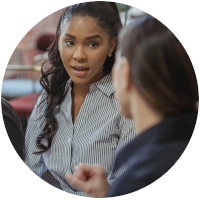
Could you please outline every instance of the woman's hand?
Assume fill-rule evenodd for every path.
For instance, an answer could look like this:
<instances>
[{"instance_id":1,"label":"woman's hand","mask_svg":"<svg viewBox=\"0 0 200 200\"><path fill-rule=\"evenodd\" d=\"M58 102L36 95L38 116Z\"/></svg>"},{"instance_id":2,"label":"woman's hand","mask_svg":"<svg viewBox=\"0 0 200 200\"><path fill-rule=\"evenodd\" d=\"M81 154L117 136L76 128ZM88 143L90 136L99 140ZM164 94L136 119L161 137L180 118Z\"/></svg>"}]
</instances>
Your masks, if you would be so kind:
<instances>
[{"instance_id":1,"label":"woman's hand","mask_svg":"<svg viewBox=\"0 0 200 200\"><path fill-rule=\"evenodd\" d=\"M68 181L75 186L85 192L92 197L98 197L100 198L105 197L109 187L109 185L107 181L107 178L104 171L103 167L100 165L91 165L81 164L83 165L79 165L75 170L73 175L71 174L67 174L66 177L67 181Z\"/></svg>"}]
</instances>

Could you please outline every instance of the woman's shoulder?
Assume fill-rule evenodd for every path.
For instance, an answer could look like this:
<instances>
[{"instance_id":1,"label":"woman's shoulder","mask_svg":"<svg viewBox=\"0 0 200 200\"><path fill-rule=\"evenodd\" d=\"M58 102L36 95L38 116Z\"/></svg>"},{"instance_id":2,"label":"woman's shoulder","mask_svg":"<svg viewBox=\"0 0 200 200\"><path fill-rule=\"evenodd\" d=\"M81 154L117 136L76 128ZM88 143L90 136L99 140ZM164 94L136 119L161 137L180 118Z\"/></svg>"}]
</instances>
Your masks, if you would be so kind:
<instances>
[{"instance_id":1,"label":"woman's shoulder","mask_svg":"<svg viewBox=\"0 0 200 200\"><path fill-rule=\"evenodd\" d=\"M44 115L45 109L47 102L47 94L46 92L42 92L42 93L38 95L34 108L31 114L30 119L32 119L35 118L33 119L40 117Z\"/></svg>"},{"instance_id":2,"label":"woman's shoulder","mask_svg":"<svg viewBox=\"0 0 200 200\"><path fill-rule=\"evenodd\" d=\"M90 89L97 88L108 97L111 97L113 95L114 91L114 86L111 74L108 74L102 78L98 81L90 86Z\"/></svg>"}]
</instances>

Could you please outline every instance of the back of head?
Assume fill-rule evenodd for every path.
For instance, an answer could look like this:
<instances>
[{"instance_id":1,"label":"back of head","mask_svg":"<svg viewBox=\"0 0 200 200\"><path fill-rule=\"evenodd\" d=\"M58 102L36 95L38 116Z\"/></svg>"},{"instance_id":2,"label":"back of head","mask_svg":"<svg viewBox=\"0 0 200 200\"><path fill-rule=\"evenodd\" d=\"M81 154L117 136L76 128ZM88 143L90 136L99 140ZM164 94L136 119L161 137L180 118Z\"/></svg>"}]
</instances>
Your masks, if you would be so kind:
<instances>
[{"instance_id":1,"label":"back of head","mask_svg":"<svg viewBox=\"0 0 200 200\"><path fill-rule=\"evenodd\" d=\"M132 81L142 96L152 107L165 116L177 115L194 112L196 108L195 105L198 100L198 88L195 73L191 62L185 50L179 41L169 29L156 19L149 15L138 18L137 23L131 24L120 34L120 46L122 55L127 58L130 65L131 77Z\"/></svg>"}]
</instances>

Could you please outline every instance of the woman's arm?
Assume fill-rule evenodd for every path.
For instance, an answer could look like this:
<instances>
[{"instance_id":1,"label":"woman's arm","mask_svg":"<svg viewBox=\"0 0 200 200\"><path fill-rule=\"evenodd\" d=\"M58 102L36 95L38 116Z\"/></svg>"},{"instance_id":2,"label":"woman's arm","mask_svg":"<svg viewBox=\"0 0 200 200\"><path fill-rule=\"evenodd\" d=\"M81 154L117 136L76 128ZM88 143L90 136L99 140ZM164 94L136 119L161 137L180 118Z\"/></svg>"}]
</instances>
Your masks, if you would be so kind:
<instances>
[{"instance_id":1,"label":"woman's arm","mask_svg":"<svg viewBox=\"0 0 200 200\"><path fill-rule=\"evenodd\" d=\"M118 124L119 136L118 144L117 147L115 151L115 161L118 153L124 146L135 138L136 134L134 126L134 124L133 120L128 119L122 116L121 116ZM111 185L115 179L121 175L126 169L126 166L122 164L122 166L114 172L114 162L113 164L113 170L109 173L108 178L109 184Z\"/></svg>"},{"instance_id":2,"label":"woman's arm","mask_svg":"<svg viewBox=\"0 0 200 200\"><path fill-rule=\"evenodd\" d=\"M116 150L116 154L128 143L134 139L136 135L135 128L135 126L133 120L126 118L123 116L121 116L118 126L120 137L118 143L117 149Z\"/></svg>"},{"instance_id":3,"label":"woman's arm","mask_svg":"<svg viewBox=\"0 0 200 200\"><path fill-rule=\"evenodd\" d=\"M41 154L39 155L33 154L33 153L38 151L39 150L36 145L36 139L40 132L41 131L38 124L41 123L42 118L39 118L37 114L38 110L37 108L40 102L41 98L40 96L31 115L29 119L29 120L26 132L25 143L25 162L28 167L35 173L39 176L41 177L46 171L47 169L44 163L43 158Z\"/></svg>"},{"instance_id":4,"label":"woman's arm","mask_svg":"<svg viewBox=\"0 0 200 200\"><path fill-rule=\"evenodd\" d=\"M104 171L103 167L100 165L90 165L82 164L76 168L73 175L71 174L67 174L66 177L67 181L68 181L75 186L88 194L89 196L94 197L102 198L105 197L107 192L109 188L109 185L107 181L107 178Z\"/></svg>"}]
</instances>

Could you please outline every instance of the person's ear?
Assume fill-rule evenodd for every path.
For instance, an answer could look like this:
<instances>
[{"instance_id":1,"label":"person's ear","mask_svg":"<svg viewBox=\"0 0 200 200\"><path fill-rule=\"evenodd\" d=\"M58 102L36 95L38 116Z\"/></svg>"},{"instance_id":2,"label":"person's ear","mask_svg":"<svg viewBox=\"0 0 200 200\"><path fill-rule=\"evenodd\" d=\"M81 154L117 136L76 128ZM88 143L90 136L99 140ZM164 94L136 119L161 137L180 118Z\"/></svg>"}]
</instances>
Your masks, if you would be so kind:
<instances>
[{"instance_id":1,"label":"person's ear","mask_svg":"<svg viewBox=\"0 0 200 200\"><path fill-rule=\"evenodd\" d=\"M122 66L121 73L122 71L121 77L122 75L121 80L121 82L123 89L128 90L130 90L131 86L131 81L130 70L130 66L128 61L127 58L124 57L122 62Z\"/></svg>"},{"instance_id":2,"label":"person's ear","mask_svg":"<svg viewBox=\"0 0 200 200\"><path fill-rule=\"evenodd\" d=\"M116 45L117 37L116 36L112 38L110 42L110 48L108 54L109 57L111 57Z\"/></svg>"}]
</instances>

